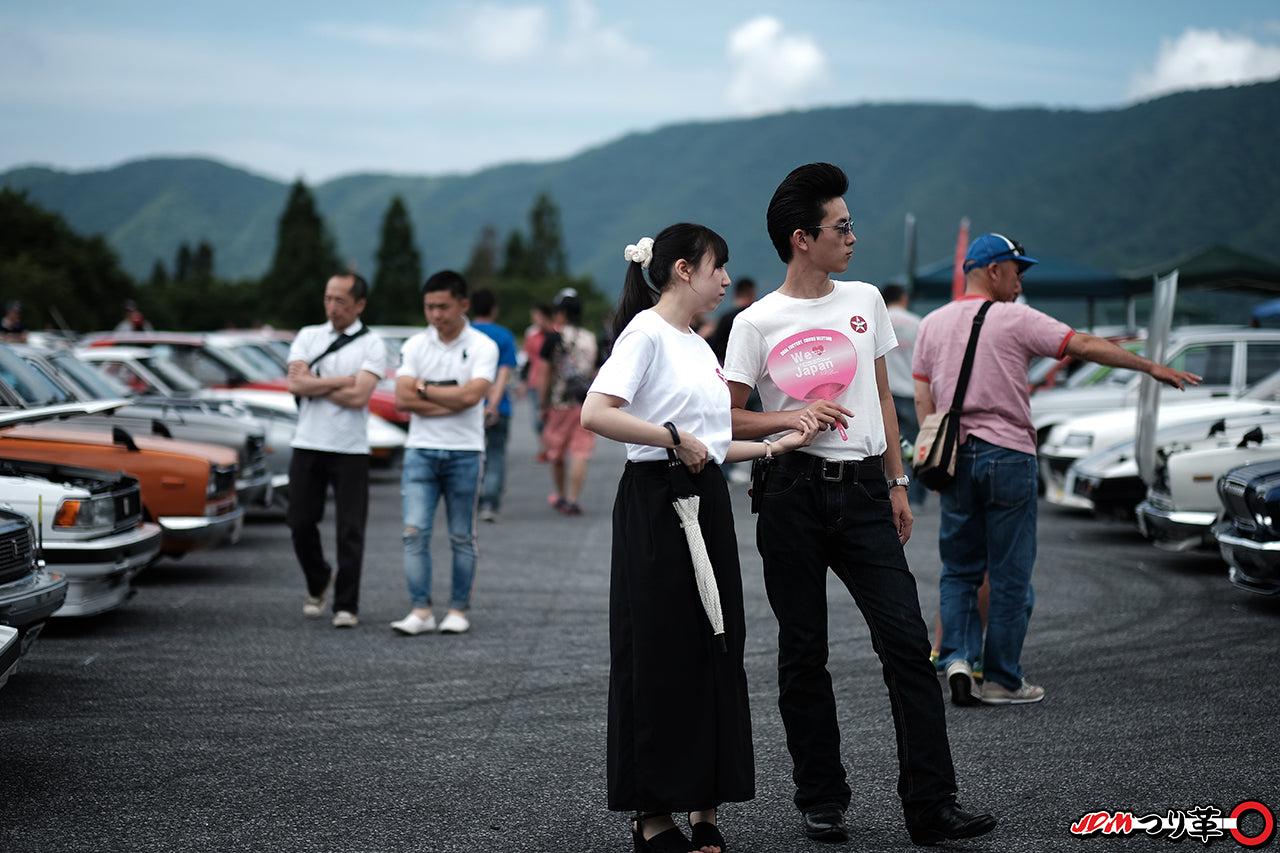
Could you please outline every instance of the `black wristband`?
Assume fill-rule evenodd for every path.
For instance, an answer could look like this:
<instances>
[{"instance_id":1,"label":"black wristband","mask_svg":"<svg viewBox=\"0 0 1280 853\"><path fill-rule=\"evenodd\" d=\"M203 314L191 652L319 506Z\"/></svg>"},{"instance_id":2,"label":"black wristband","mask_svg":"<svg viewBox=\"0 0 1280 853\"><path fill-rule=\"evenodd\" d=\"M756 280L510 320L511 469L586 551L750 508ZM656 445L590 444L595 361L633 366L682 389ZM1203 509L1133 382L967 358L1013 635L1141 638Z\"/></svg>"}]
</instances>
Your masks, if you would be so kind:
<instances>
[{"instance_id":1,"label":"black wristband","mask_svg":"<svg viewBox=\"0 0 1280 853\"><path fill-rule=\"evenodd\" d=\"M668 421L662 425L669 431L673 442L673 446L679 446L681 442L677 428L675 427L673 423Z\"/></svg>"}]
</instances>

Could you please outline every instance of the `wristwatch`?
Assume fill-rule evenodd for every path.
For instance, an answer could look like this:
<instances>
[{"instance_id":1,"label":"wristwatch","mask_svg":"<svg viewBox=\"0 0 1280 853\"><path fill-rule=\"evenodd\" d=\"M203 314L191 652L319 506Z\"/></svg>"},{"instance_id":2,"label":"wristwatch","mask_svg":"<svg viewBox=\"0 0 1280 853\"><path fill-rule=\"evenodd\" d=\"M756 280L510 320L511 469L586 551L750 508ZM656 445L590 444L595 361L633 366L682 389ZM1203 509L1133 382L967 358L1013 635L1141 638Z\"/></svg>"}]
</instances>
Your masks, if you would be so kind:
<instances>
[{"instance_id":1,"label":"wristwatch","mask_svg":"<svg viewBox=\"0 0 1280 853\"><path fill-rule=\"evenodd\" d=\"M888 480L888 486L891 488L897 486L908 487L911 481L909 477L905 475L894 479Z\"/></svg>"}]
</instances>

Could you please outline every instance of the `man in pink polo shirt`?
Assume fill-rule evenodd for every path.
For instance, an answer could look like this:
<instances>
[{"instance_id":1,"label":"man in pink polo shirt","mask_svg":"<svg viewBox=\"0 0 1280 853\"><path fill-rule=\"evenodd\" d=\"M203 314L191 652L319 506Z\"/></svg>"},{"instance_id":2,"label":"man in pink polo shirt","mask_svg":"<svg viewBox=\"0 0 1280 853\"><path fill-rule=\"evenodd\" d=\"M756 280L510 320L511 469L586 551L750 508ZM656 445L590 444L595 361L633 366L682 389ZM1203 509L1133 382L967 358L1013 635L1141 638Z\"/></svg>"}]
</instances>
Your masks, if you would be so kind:
<instances>
[{"instance_id":1,"label":"man in pink polo shirt","mask_svg":"<svg viewBox=\"0 0 1280 853\"><path fill-rule=\"evenodd\" d=\"M917 414L921 422L930 414L950 407L974 318L983 301L994 301L983 322L960 423L960 442L955 481L941 493L940 551L943 567L940 584L942 635L939 660L945 671L954 705L1033 703L1044 698L1044 688L1026 682L1019 662L1034 599L1031 578L1035 558L1038 493L1035 431L1031 421L1027 373L1034 357L1071 355L1081 359L1144 372L1176 388L1197 384L1201 377L1160 365L1096 336L1075 332L1067 325L1016 300L1021 293L1023 274L1038 261L1026 256L1021 246L1000 234L984 234L971 244L965 257L965 295L927 315L920 325L912 363ZM985 641L976 598L985 573L990 577L990 596ZM984 684L975 686L972 668L983 658Z\"/></svg>"}]
</instances>

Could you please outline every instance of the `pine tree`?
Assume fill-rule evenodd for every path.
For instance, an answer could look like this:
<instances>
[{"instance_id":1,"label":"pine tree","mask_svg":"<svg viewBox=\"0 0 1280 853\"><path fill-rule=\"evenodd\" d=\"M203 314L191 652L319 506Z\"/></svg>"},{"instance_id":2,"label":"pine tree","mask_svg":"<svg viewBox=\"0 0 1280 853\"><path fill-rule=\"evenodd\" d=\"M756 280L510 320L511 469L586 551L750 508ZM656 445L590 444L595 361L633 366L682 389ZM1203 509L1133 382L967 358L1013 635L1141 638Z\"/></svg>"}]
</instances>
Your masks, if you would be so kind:
<instances>
[{"instance_id":1,"label":"pine tree","mask_svg":"<svg viewBox=\"0 0 1280 853\"><path fill-rule=\"evenodd\" d=\"M423 319L420 291L423 275L421 256L414 243L412 223L402 197L397 194L391 201L383 219L379 249L377 253L377 269L369 302L369 313L373 323L400 325L422 325Z\"/></svg>"},{"instance_id":2,"label":"pine tree","mask_svg":"<svg viewBox=\"0 0 1280 853\"><path fill-rule=\"evenodd\" d=\"M343 269L334 241L318 211L312 193L299 179L293 186L279 222L277 242L271 266L261 283L262 315L283 328L294 328L321 321L324 288L329 278Z\"/></svg>"}]
</instances>

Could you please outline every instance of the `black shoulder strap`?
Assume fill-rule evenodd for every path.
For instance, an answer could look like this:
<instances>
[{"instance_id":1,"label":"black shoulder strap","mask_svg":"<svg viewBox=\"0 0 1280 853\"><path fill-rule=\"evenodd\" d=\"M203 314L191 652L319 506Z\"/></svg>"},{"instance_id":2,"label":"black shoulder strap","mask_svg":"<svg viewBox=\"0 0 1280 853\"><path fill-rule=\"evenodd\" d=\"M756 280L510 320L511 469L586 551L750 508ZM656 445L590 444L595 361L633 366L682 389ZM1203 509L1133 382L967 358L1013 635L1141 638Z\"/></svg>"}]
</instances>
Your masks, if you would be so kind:
<instances>
[{"instance_id":1,"label":"black shoulder strap","mask_svg":"<svg viewBox=\"0 0 1280 853\"><path fill-rule=\"evenodd\" d=\"M956 390L951 404L950 411L958 415L962 412L964 401L976 351L977 342L986 313L994 302L986 301L980 308L974 318L971 332L957 382Z\"/></svg>"},{"instance_id":2,"label":"black shoulder strap","mask_svg":"<svg viewBox=\"0 0 1280 853\"><path fill-rule=\"evenodd\" d=\"M344 333L340 334L330 344L327 349L318 356L310 361L308 366L312 370L318 362L326 356L339 350L357 338L363 335L369 331L368 325L362 325L360 330L352 334L348 335Z\"/></svg>"}]
</instances>

